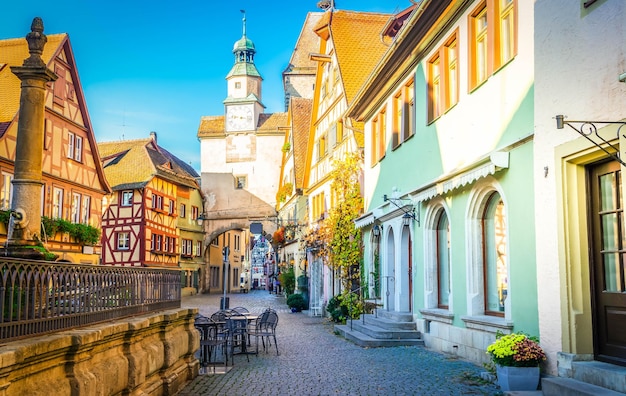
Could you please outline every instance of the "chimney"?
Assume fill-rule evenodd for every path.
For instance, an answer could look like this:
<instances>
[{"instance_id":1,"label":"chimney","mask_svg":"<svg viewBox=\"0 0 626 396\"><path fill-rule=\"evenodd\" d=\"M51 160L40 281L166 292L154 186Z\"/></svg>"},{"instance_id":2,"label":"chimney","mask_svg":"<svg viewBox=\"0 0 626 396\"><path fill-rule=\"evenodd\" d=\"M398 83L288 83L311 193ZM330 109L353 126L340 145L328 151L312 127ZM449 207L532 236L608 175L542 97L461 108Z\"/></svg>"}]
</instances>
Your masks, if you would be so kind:
<instances>
[{"instance_id":1,"label":"chimney","mask_svg":"<svg viewBox=\"0 0 626 396\"><path fill-rule=\"evenodd\" d=\"M156 145L157 143L157 133L155 131L151 131L150 134L151 139L155 142Z\"/></svg>"}]
</instances>

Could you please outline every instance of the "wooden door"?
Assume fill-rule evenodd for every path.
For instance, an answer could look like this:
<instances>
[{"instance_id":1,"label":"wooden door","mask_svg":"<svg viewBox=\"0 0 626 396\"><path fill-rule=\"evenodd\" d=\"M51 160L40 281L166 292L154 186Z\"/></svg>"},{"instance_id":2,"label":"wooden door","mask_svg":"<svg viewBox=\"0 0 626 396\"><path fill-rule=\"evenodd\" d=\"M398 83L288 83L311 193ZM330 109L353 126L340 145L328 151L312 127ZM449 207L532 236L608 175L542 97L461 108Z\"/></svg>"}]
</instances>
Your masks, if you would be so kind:
<instances>
[{"instance_id":1,"label":"wooden door","mask_svg":"<svg viewBox=\"0 0 626 396\"><path fill-rule=\"evenodd\" d=\"M594 347L595 359L626 366L626 290L624 277L626 270L626 236L624 220L621 173L619 162L613 161L589 167L590 192L591 197L590 204L591 270Z\"/></svg>"}]
</instances>

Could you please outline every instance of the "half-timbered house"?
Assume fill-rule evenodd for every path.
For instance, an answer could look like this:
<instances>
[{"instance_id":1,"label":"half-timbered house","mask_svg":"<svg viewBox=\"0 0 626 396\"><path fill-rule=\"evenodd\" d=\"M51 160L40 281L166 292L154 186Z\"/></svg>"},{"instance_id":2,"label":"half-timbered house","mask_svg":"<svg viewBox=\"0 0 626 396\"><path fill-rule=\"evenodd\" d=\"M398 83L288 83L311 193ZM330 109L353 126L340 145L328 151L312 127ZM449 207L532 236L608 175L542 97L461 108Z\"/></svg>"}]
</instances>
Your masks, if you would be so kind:
<instances>
[{"instance_id":1,"label":"half-timbered house","mask_svg":"<svg viewBox=\"0 0 626 396\"><path fill-rule=\"evenodd\" d=\"M102 263L106 265L135 266L179 267L185 270L187 286L198 288L198 272L203 270L202 250L203 230L199 220L203 204L198 181L199 176L194 169L157 144L156 133L152 132L150 138L124 141L100 143L99 148L102 157L105 174L114 192L104 198L102 225Z\"/></svg>"},{"instance_id":2,"label":"half-timbered house","mask_svg":"<svg viewBox=\"0 0 626 396\"><path fill-rule=\"evenodd\" d=\"M102 197L110 191L102 168L71 45L67 34L50 34L41 56L48 67L59 77L47 86L45 95L44 134L41 211L43 224L41 238L48 250L58 255L58 260L77 263L98 264L100 248L96 230L100 229ZM0 40L0 209L5 211L11 208L12 191L20 99L20 80L11 71L10 66L20 66L29 55L27 41L23 38ZM77 225L88 225L93 238L82 238L80 230L86 229ZM6 240L6 225L0 225L0 244Z\"/></svg>"}]
</instances>

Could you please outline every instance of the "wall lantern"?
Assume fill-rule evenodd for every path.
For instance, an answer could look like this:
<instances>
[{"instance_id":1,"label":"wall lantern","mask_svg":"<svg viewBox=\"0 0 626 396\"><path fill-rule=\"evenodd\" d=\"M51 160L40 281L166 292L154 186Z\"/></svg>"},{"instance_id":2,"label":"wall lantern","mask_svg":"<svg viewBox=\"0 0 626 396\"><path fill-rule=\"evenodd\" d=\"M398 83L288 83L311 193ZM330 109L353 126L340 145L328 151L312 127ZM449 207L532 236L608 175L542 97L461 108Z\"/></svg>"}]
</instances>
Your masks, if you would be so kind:
<instances>
[{"instance_id":1,"label":"wall lantern","mask_svg":"<svg viewBox=\"0 0 626 396\"><path fill-rule=\"evenodd\" d=\"M382 226L378 225L374 225L373 230L372 228L373 236L377 238L380 237Z\"/></svg>"},{"instance_id":2,"label":"wall lantern","mask_svg":"<svg viewBox=\"0 0 626 396\"><path fill-rule=\"evenodd\" d=\"M201 226L202 226L204 220L208 220L208 217L206 213L200 213L196 219L198 225Z\"/></svg>"},{"instance_id":3,"label":"wall lantern","mask_svg":"<svg viewBox=\"0 0 626 396\"><path fill-rule=\"evenodd\" d=\"M407 212L402 216L402 220L403 226L409 226L412 218L414 217L412 215Z\"/></svg>"}]
</instances>

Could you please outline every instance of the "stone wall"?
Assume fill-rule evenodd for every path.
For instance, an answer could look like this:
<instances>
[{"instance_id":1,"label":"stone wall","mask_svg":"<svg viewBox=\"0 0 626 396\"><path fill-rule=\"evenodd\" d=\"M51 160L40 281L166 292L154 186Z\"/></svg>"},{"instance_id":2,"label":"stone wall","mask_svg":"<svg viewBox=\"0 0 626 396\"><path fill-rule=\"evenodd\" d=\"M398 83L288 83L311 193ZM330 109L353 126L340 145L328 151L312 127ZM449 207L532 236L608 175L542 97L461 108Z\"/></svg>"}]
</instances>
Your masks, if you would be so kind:
<instances>
[{"instance_id":1,"label":"stone wall","mask_svg":"<svg viewBox=\"0 0 626 396\"><path fill-rule=\"evenodd\" d=\"M151 396L174 395L190 380L198 376L199 362L193 355L199 346L199 334L193 325L197 309L179 309L149 314L106 323L79 328L7 343L0 346L0 396L36 395L134 395Z\"/></svg>"}]
</instances>

